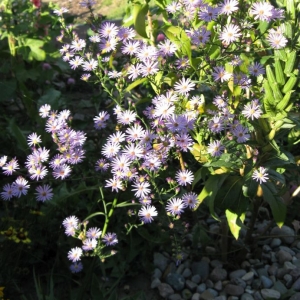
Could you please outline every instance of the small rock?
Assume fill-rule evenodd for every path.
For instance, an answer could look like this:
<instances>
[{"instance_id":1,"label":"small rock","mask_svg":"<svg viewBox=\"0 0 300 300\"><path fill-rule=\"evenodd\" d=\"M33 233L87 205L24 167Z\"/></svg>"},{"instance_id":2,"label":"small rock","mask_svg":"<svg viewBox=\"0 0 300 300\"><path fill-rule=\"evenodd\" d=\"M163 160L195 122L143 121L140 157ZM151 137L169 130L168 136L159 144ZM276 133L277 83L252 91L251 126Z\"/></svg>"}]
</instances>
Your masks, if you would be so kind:
<instances>
[{"instance_id":1,"label":"small rock","mask_svg":"<svg viewBox=\"0 0 300 300\"><path fill-rule=\"evenodd\" d=\"M158 278L154 278L152 282L151 283L151 289L154 289L158 287L161 283L160 279Z\"/></svg>"},{"instance_id":2,"label":"small rock","mask_svg":"<svg viewBox=\"0 0 300 300\"><path fill-rule=\"evenodd\" d=\"M191 299L192 295L192 292L190 290L186 289L185 288L182 292L182 298L185 300Z\"/></svg>"},{"instance_id":3,"label":"small rock","mask_svg":"<svg viewBox=\"0 0 300 300\"><path fill-rule=\"evenodd\" d=\"M254 299L257 300L263 300L263 298L260 292L258 291L256 291L253 295Z\"/></svg>"},{"instance_id":4,"label":"small rock","mask_svg":"<svg viewBox=\"0 0 300 300\"><path fill-rule=\"evenodd\" d=\"M201 277L197 274L193 276L192 276L191 280L197 284L199 284L201 280Z\"/></svg>"},{"instance_id":5,"label":"small rock","mask_svg":"<svg viewBox=\"0 0 300 300\"><path fill-rule=\"evenodd\" d=\"M152 275L152 279L156 278L161 279L162 273L160 269L156 268L155 268Z\"/></svg>"},{"instance_id":6,"label":"small rock","mask_svg":"<svg viewBox=\"0 0 300 300\"><path fill-rule=\"evenodd\" d=\"M207 284L203 283L199 285L198 284L197 291L197 292L201 294L202 293L206 290L206 285Z\"/></svg>"},{"instance_id":7,"label":"small rock","mask_svg":"<svg viewBox=\"0 0 300 300\"><path fill-rule=\"evenodd\" d=\"M300 268L298 267L296 267L296 268L290 271L289 273L293 278L295 281L299 276L300 278Z\"/></svg>"},{"instance_id":8,"label":"small rock","mask_svg":"<svg viewBox=\"0 0 300 300\"><path fill-rule=\"evenodd\" d=\"M273 286L272 289L275 290L276 290L282 294L282 295L286 293L287 291L287 289L284 284L280 281L276 281Z\"/></svg>"},{"instance_id":9,"label":"small rock","mask_svg":"<svg viewBox=\"0 0 300 300\"><path fill-rule=\"evenodd\" d=\"M271 289L263 289L261 290L261 294L263 298L264 299L280 299L281 295L278 291Z\"/></svg>"},{"instance_id":10,"label":"small rock","mask_svg":"<svg viewBox=\"0 0 300 300\"><path fill-rule=\"evenodd\" d=\"M214 284L211 280L208 279L205 281L207 288L213 288Z\"/></svg>"},{"instance_id":11,"label":"small rock","mask_svg":"<svg viewBox=\"0 0 300 300\"><path fill-rule=\"evenodd\" d=\"M191 276L192 274L191 270L188 268L187 268L183 271L182 276L186 278L187 278Z\"/></svg>"},{"instance_id":12,"label":"small rock","mask_svg":"<svg viewBox=\"0 0 300 300\"><path fill-rule=\"evenodd\" d=\"M295 231L291 228L285 225L284 224L281 228L277 227L274 227L271 231L271 235L276 236L277 236L284 242L289 245L293 243L295 239Z\"/></svg>"},{"instance_id":13,"label":"small rock","mask_svg":"<svg viewBox=\"0 0 300 300\"><path fill-rule=\"evenodd\" d=\"M158 268L163 272L164 272L168 264L169 260L169 259L160 253L159 252L155 252L154 254L154 258L153 262L154 266Z\"/></svg>"},{"instance_id":14,"label":"small rock","mask_svg":"<svg viewBox=\"0 0 300 300\"><path fill-rule=\"evenodd\" d=\"M192 292L196 290L197 286L197 284L190 280L186 280L186 284L185 282L187 288L191 291L192 291Z\"/></svg>"},{"instance_id":15,"label":"small rock","mask_svg":"<svg viewBox=\"0 0 300 300\"><path fill-rule=\"evenodd\" d=\"M220 296L214 298L214 300L225 300L228 298L224 295L220 295Z\"/></svg>"},{"instance_id":16,"label":"small rock","mask_svg":"<svg viewBox=\"0 0 300 300\"><path fill-rule=\"evenodd\" d=\"M176 273L178 274L182 274L183 270L185 269L185 265L183 264L179 264L181 265L177 268Z\"/></svg>"},{"instance_id":17,"label":"small rock","mask_svg":"<svg viewBox=\"0 0 300 300\"><path fill-rule=\"evenodd\" d=\"M279 279L283 279L281 278L285 277L283 276L289 272L287 270L283 268L279 268L277 274L277 278Z\"/></svg>"},{"instance_id":18,"label":"small rock","mask_svg":"<svg viewBox=\"0 0 300 300\"><path fill-rule=\"evenodd\" d=\"M293 256L297 255L296 254L291 248L284 246L279 246L279 250L283 250L289 253Z\"/></svg>"},{"instance_id":19,"label":"small rock","mask_svg":"<svg viewBox=\"0 0 300 300\"><path fill-rule=\"evenodd\" d=\"M181 295L176 293L177 294L173 294L168 297L168 300L182 300L182 299Z\"/></svg>"},{"instance_id":20,"label":"small rock","mask_svg":"<svg viewBox=\"0 0 300 300\"><path fill-rule=\"evenodd\" d=\"M224 269L219 267L215 267L212 271L210 275L211 280L214 282L216 282L220 280L222 281L226 279L227 277L227 271Z\"/></svg>"},{"instance_id":21,"label":"small rock","mask_svg":"<svg viewBox=\"0 0 300 300\"><path fill-rule=\"evenodd\" d=\"M221 291L223 288L222 282L221 281L217 281L214 285L214 289L218 291Z\"/></svg>"},{"instance_id":22,"label":"small rock","mask_svg":"<svg viewBox=\"0 0 300 300\"><path fill-rule=\"evenodd\" d=\"M240 286L244 288L245 289L247 285L246 282L239 278L234 278L236 279L232 279L231 282L232 284Z\"/></svg>"},{"instance_id":23,"label":"small rock","mask_svg":"<svg viewBox=\"0 0 300 300\"><path fill-rule=\"evenodd\" d=\"M287 288L290 288L292 286L293 282L293 278L290 274L286 274L285 276L284 274L284 279L286 282L286 284L285 284Z\"/></svg>"},{"instance_id":24,"label":"small rock","mask_svg":"<svg viewBox=\"0 0 300 300\"><path fill-rule=\"evenodd\" d=\"M243 269L238 269L240 270L233 271L229 274L229 278L231 279L240 278L246 274L246 271Z\"/></svg>"},{"instance_id":25,"label":"small rock","mask_svg":"<svg viewBox=\"0 0 300 300\"><path fill-rule=\"evenodd\" d=\"M272 287L273 285L273 283L271 279L263 275L260 276L260 277L262 284L263 288L268 289Z\"/></svg>"},{"instance_id":26,"label":"small rock","mask_svg":"<svg viewBox=\"0 0 300 300\"><path fill-rule=\"evenodd\" d=\"M258 276L266 276L267 277L268 276L268 272L267 269L263 268L261 268L257 270Z\"/></svg>"},{"instance_id":27,"label":"small rock","mask_svg":"<svg viewBox=\"0 0 300 300\"><path fill-rule=\"evenodd\" d=\"M283 250L279 250L276 255L277 258L280 264L284 264L284 262L289 261L293 260L292 259L292 255L288 252Z\"/></svg>"},{"instance_id":28,"label":"small rock","mask_svg":"<svg viewBox=\"0 0 300 300\"><path fill-rule=\"evenodd\" d=\"M264 253L268 253L272 251L272 248L268 245L264 245L262 249Z\"/></svg>"},{"instance_id":29,"label":"small rock","mask_svg":"<svg viewBox=\"0 0 300 300\"><path fill-rule=\"evenodd\" d=\"M269 275L273 275L276 276L278 269L278 265L273 263L268 269L268 271Z\"/></svg>"},{"instance_id":30,"label":"small rock","mask_svg":"<svg viewBox=\"0 0 300 300\"><path fill-rule=\"evenodd\" d=\"M227 284L225 287L225 292L230 295L233 296L239 296L243 294L244 293L244 289L243 287L231 284Z\"/></svg>"},{"instance_id":31,"label":"small rock","mask_svg":"<svg viewBox=\"0 0 300 300\"><path fill-rule=\"evenodd\" d=\"M212 260L210 263L211 267L214 268L218 267L221 268L223 267L223 263L221 261L217 260Z\"/></svg>"},{"instance_id":32,"label":"small rock","mask_svg":"<svg viewBox=\"0 0 300 300\"><path fill-rule=\"evenodd\" d=\"M245 275L241 277L241 279L247 282L248 281L252 280L254 276L254 272L252 271L249 272L245 274Z\"/></svg>"},{"instance_id":33,"label":"small rock","mask_svg":"<svg viewBox=\"0 0 300 300\"><path fill-rule=\"evenodd\" d=\"M281 243L281 239L277 238L276 238L272 239L272 240L270 245L272 249L273 247L273 249L280 246L282 242Z\"/></svg>"},{"instance_id":34,"label":"small rock","mask_svg":"<svg viewBox=\"0 0 300 300\"><path fill-rule=\"evenodd\" d=\"M292 288L293 289L296 291L300 291L300 277L293 283Z\"/></svg>"},{"instance_id":35,"label":"small rock","mask_svg":"<svg viewBox=\"0 0 300 300\"><path fill-rule=\"evenodd\" d=\"M211 294L209 290L204 291L202 294L201 292L200 299L203 300L211 300L215 298L213 294Z\"/></svg>"},{"instance_id":36,"label":"small rock","mask_svg":"<svg viewBox=\"0 0 300 300\"><path fill-rule=\"evenodd\" d=\"M192 296L191 300L200 300L200 294L198 293L194 293Z\"/></svg>"},{"instance_id":37,"label":"small rock","mask_svg":"<svg viewBox=\"0 0 300 300\"><path fill-rule=\"evenodd\" d=\"M192 265L192 274L194 275L198 274L204 281L208 278L209 274L209 263L207 261L203 260L199 262L194 262Z\"/></svg>"},{"instance_id":38,"label":"small rock","mask_svg":"<svg viewBox=\"0 0 300 300\"><path fill-rule=\"evenodd\" d=\"M300 300L300 293L296 293L291 297L290 296L289 300Z\"/></svg>"},{"instance_id":39,"label":"small rock","mask_svg":"<svg viewBox=\"0 0 300 300\"><path fill-rule=\"evenodd\" d=\"M216 252L216 249L214 247L208 246L205 248L206 253L210 255L213 254L217 253Z\"/></svg>"},{"instance_id":40,"label":"small rock","mask_svg":"<svg viewBox=\"0 0 300 300\"><path fill-rule=\"evenodd\" d=\"M254 279L252 283L252 288L255 290L257 290L261 287L262 283L260 279L258 278L256 279Z\"/></svg>"},{"instance_id":41,"label":"small rock","mask_svg":"<svg viewBox=\"0 0 300 300\"><path fill-rule=\"evenodd\" d=\"M297 268L295 265L288 261L286 261L285 263L284 261L284 265L283 268L289 272L292 270Z\"/></svg>"},{"instance_id":42,"label":"small rock","mask_svg":"<svg viewBox=\"0 0 300 300\"><path fill-rule=\"evenodd\" d=\"M206 289L215 297L218 296L219 293L215 290L211 288L208 288L210 289Z\"/></svg>"},{"instance_id":43,"label":"small rock","mask_svg":"<svg viewBox=\"0 0 300 300\"><path fill-rule=\"evenodd\" d=\"M244 269L246 269L250 267L251 265L249 261L244 261L241 263L241 267Z\"/></svg>"},{"instance_id":44,"label":"small rock","mask_svg":"<svg viewBox=\"0 0 300 300\"><path fill-rule=\"evenodd\" d=\"M166 283L161 283L158 287L159 293L161 297L166 298L175 293L174 292L174 291L170 285Z\"/></svg>"},{"instance_id":45,"label":"small rock","mask_svg":"<svg viewBox=\"0 0 300 300\"><path fill-rule=\"evenodd\" d=\"M240 299L243 300L254 300L253 296L247 293L244 293L241 297Z\"/></svg>"},{"instance_id":46,"label":"small rock","mask_svg":"<svg viewBox=\"0 0 300 300\"><path fill-rule=\"evenodd\" d=\"M175 290L177 291L181 291L184 287L185 283L185 279L182 275L175 273L169 273L166 278L166 282Z\"/></svg>"}]
</instances>

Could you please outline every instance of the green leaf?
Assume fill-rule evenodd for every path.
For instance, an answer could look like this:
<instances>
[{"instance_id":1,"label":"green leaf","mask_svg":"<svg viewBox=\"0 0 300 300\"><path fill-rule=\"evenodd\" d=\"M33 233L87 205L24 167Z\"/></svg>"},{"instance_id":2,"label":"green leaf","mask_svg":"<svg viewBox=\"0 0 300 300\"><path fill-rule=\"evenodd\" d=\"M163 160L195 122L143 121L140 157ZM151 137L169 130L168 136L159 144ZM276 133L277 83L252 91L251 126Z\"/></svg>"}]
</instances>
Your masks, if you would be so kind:
<instances>
[{"instance_id":1,"label":"green leaf","mask_svg":"<svg viewBox=\"0 0 300 300\"><path fill-rule=\"evenodd\" d=\"M137 86L141 84L147 80L147 78L142 78L140 79L139 79L130 84L130 85L124 90L128 92L130 91Z\"/></svg>"},{"instance_id":2,"label":"green leaf","mask_svg":"<svg viewBox=\"0 0 300 300\"><path fill-rule=\"evenodd\" d=\"M38 107L39 107L45 104L49 104L52 108L57 109L59 108L59 99L61 95L61 92L53 88L51 88L47 90L45 94L38 99Z\"/></svg>"},{"instance_id":3,"label":"green leaf","mask_svg":"<svg viewBox=\"0 0 300 300\"><path fill-rule=\"evenodd\" d=\"M34 59L38 61L44 61L46 58L46 53L42 48L44 44L45 43L41 40L37 39L33 39L27 38L25 41L25 46L28 46L30 49L31 50L28 56L28 60L32 60Z\"/></svg>"},{"instance_id":4,"label":"green leaf","mask_svg":"<svg viewBox=\"0 0 300 300\"><path fill-rule=\"evenodd\" d=\"M154 78L154 82L150 81L150 83L154 91L157 95L159 95L161 90L161 86L163 74L163 71L159 71L158 74L157 72Z\"/></svg>"},{"instance_id":5,"label":"green leaf","mask_svg":"<svg viewBox=\"0 0 300 300\"><path fill-rule=\"evenodd\" d=\"M15 120L13 117L11 120L10 118L8 125L8 129L9 131L16 140L19 148L23 151L25 152L29 147L28 147L25 135L24 134L15 122Z\"/></svg>"},{"instance_id":6,"label":"green leaf","mask_svg":"<svg viewBox=\"0 0 300 300\"><path fill-rule=\"evenodd\" d=\"M137 33L141 36L148 39L148 37L146 31L146 21L145 19L149 8L148 4L146 4L142 6L140 4L136 4L133 8L133 12L134 26Z\"/></svg>"},{"instance_id":7,"label":"green leaf","mask_svg":"<svg viewBox=\"0 0 300 300\"><path fill-rule=\"evenodd\" d=\"M265 201L269 204L275 221L280 228L284 223L286 216L286 210L287 210L286 206L277 195L276 187L275 187L273 183L269 182L268 182L261 184L261 187L263 191L263 197Z\"/></svg>"},{"instance_id":8,"label":"green leaf","mask_svg":"<svg viewBox=\"0 0 300 300\"><path fill-rule=\"evenodd\" d=\"M229 175L229 174L225 173L227 174L215 175L211 175L206 182L201 192L197 197L198 201L197 205L194 210L196 210L204 200L207 202L210 212L213 218L217 220L219 220L218 216L215 214L214 207L214 201L217 194L220 188L224 181Z\"/></svg>"},{"instance_id":9,"label":"green leaf","mask_svg":"<svg viewBox=\"0 0 300 300\"><path fill-rule=\"evenodd\" d=\"M241 227L237 224L237 220L240 219L241 222L244 222L245 218L245 214L242 214L240 217L236 214L227 209L225 212L228 224L231 232L237 241Z\"/></svg>"}]
</instances>

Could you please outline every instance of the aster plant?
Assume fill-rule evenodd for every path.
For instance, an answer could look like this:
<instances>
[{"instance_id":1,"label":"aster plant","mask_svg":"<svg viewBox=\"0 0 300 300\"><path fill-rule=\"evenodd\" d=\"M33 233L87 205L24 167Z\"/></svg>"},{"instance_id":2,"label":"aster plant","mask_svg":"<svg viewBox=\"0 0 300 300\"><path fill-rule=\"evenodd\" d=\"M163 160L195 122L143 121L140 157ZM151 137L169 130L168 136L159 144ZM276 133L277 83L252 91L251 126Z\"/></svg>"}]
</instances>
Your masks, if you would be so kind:
<instances>
[{"instance_id":1,"label":"aster plant","mask_svg":"<svg viewBox=\"0 0 300 300\"><path fill-rule=\"evenodd\" d=\"M299 6L294 0L266 2L226 0L222 1L180 0L176 1L155 0L156 6L150 10L148 0L143 4L132 0L132 9L120 27L93 14L93 1L82 1L83 5L91 10L90 36L85 40L80 38L73 27L66 27L63 16L67 9L58 9L54 11L62 25L63 30L59 40L63 42L60 52L64 61L69 63L71 69L82 72L81 80L96 85L108 100L101 104L107 110L98 112L94 119L94 128L102 134L97 159L93 162L98 176L103 210L93 213L81 221L75 216L67 217L63 223L66 235L77 238L81 244L68 252L72 272L78 272L83 268L79 261L84 256L98 256L103 260L116 251L105 252L106 247L117 247L118 239L115 232L108 232L108 227L114 213L118 208L131 207L127 215L136 217L125 226L128 234L133 228L152 225L161 215L171 225L188 210L196 210L206 202L212 216L218 220L225 213L232 233L237 240L247 211L252 211L252 221L246 238L249 242L257 213L263 202L269 204L276 223L280 226L284 223L287 208L282 197L289 189L289 182L300 184L296 170L299 162L294 146L299 140L299 122L296 107L299 94L298 72L300 40L297 34ZM72 164L80 163L85 157L83 147L86 137L83 133L71 130L68 123L69 111L53 112L45 105L40 108L40 116L47 118L46 130L52 137L60 154L50 159L49 167L55 179L63 180L71 175ZM32 152L26 164L31 180L42 180L49 172L44 165L49 158L49 152L44 148L38 147L41 138L33 133L27 139ZM1 196L5 200L27 194L28 181L19 177L14 183L5 185ZM5 175L9 176L20 167L16 159L1 157L1 166ZM47 184L36 189L38 201L49 201L53 193ZM89 228L88 221L95 217L103 217L102 228L94 227Z\"/></svg>"}]
</instances>

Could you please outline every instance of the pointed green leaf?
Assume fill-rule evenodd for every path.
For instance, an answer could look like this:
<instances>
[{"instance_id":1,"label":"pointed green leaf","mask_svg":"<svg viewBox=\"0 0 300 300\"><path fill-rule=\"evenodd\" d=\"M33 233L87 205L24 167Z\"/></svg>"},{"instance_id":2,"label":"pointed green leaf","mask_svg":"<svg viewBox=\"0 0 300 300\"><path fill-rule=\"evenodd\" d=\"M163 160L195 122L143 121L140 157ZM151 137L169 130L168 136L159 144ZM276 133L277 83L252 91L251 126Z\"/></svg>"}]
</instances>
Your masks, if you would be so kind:
<instances>
[{"instance_id":1,"label":"pointed green leaf","mask_svg":"<svg viewBox=\"0 0 300 300\"><path fill-rule=\"evenodd\" d=\"M124 90L128 92L130 91L137 86L141 84L147 80L147 78L141 78L137 80L130 84L130 85Z\"/></svg>"},{"instance_id":2,"label":"pointed green leaf","mask_svg":"<svg viewBox=\"0 0 300 300\"><path fill-rule=\"evenodd\" d=\"M266 182L261 185L263 192L263 197L265 201L269 204L275 221L280 228L284 223L286 216L286 210L287 210L286 206L277 195L276 187L270 182Z\"/></svg>"},{"instance_id":3,"label":"pointed green leaf","mask_svg":"<svg viewBox=\"0 0 300 300\"><path fill-rule=\"evenodd\" d=\"M148 4L143 5L137 4L135 4L133 9L134 25L136 32L141 36L147 39L148 39L148 37L146 31L146 16L148 12L149 7Z\"/></svg>"},{"instance_id":4,"label":"pointed green leaf","mask_svg":"<svg viewBox=\"0 0 300 300\"><path fill-rule=\"evenodd\" d=\"M240 217L236 214L227 209L225 212L228 224L231 232L237 241L241 227L237 224L237 222L239 218L241 222L244 222L245 218L245 214L242 214Z\"/></svg>"}]
</instances>

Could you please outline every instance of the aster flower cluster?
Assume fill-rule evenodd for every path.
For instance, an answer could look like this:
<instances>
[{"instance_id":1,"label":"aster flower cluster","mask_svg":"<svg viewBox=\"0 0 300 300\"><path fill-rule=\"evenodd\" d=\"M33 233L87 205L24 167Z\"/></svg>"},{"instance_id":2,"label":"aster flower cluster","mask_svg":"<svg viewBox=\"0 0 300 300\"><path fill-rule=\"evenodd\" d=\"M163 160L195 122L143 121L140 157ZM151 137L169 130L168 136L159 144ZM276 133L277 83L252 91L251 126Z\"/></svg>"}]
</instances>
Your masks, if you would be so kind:
<instances>
[{"instance_id":1,"label":"aster flower cluster","mask_svg":"<svg viewBox=\"0 0 300 300\"><path fill-rule=\"evenodd\" d=\"M81 247L75 247L71 249L68 253L68 259L73 263L70 267L71 271L74 273L80 272L84 267L80 261L83 255L89 251L90 255L94 252L98 252L96 250L100 248L101 249L108 246L115 246L118 242L117 235L114 233L107 233L103 235L101 230L96 227L92 227L86 230L87 222L81 223L76 216L73 215L66 218L62 223L64 227L66 235L75 237L83 242L82 243Z\"/></svg>"},{"instance_id":2,"label":"aster flower cluster","mask_svg":"<svg viewBox=\"0 0 300 300\"><path fill-rule=\"evenodd\" d=\"M68 120L70 116L70 111L66 110L59 112L51 111L50 105L43 105L40 109L39 113L42 118L47 118L46 127L46 131L51 134L54 142L57 146L60 153L50 159L50 150L41 146L41 137L35 133L29 134L27 143L32 152L27 157L25 164L30 180L35 181L44 180L49 172L48 165L52 170L52 174L55 179L64 179L71 175L71 169L70 165L74 165L80 163L84 157L84 151L82 147L86 139L85 133L71 129L68 124ZM19 176L12 184L5 184L1 193L1 198L5 200L9 200L14 197L20 198L22 195L26 195L30 186L29 182L23 176ZM12 158L9 162L7 156L0 157L0 165L5 175L10 176L20 168L17 158ZM46 184L36 186L35 191L36 199L43 202L52 199L53 195L51 186Z\"/></svg>"}]
</instances>

